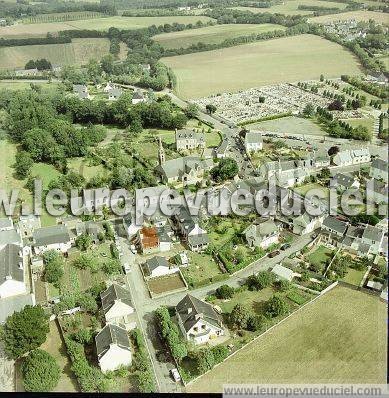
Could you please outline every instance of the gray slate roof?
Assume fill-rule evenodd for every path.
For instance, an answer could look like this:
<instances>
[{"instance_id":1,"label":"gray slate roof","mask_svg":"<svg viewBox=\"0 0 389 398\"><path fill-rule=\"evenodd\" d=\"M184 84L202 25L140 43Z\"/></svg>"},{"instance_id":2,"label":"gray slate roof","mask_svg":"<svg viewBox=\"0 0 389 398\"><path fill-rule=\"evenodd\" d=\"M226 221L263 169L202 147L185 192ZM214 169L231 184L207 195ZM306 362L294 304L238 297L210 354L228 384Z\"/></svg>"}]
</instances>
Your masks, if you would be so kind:
<instances>
[{"instance_id":1,"label":"gray slate roof","mask_svg":"<svg viewBox=\"0 0 389 398\"><path fill-rule=\"evenodd\" d=\"M351 188L353 183L355 182L355 179L352 177L345 174L339 173L332 177L336 184L340 185L347 188Z\"/></svg>"},{"instance_id":2,"label":"gray slate roof","mask_svg":"<svg viewBox=\"0 0 389 398\"><path fill-rule=\"evenodd\" d=\"M188 243L192 246L205 245L209 243L209 238L207 234L205 232L204 234L196 235L192 235L188 236Z\"/></svg>"},{"instance_id":3,"label":"gray slate roof","mask_svg":"<svg viewBox=\"0 0 389 398\"><path fill-rule=\"evenodd\" d=\"M381 229L373 226L367 225L363 233L363 238L366 239L373 241L380 242L383 237L384 233L385 232Z\"/></svg>"},{"instance_id":4,"label":"gray slate roof","mask_svg":"<svg viewBox=\"0 0 389 398\"><path fill-rule=\"evenodd\" d=\"M6 321L7 317L11 315L15 312L21 311L26 305L34 305L33 298L31 294L22 294L24 295L19 295L3 298L0 299L0 325Z\"/></svg>"},{"instance_id":5,"label":"gray slate roof","mask_svg":"<svg viewBox=\"0 0 389 398\"><path fill-rule=\"evenodd\" d=\"M193 169L202 170L210 170L213 166L213 160L211 159L202 160L201 158L197 157L185 156L187 157L180 157L176 159L172 159L167 161L161 165L156 169L165 174L167 178L177 177L189 172Z\"/></svg>"},{"instance_id":6,"label":"gray slate roof","mask_svg":"<svg viewBox=\"0 0 389 398\"><path fill-rule=\"evenodd\" d=\"M115 344L124 349L130 350L130 343L127 331L123 328L112 324L108 324L96 335L95 339L97 354L99 360L109 349L111 344Z\"/></svg>"},{"instance_id":7,"label":"gray slate roof","mask_svg":"<svg viewBox=\"0 0 389 398\"><path fill-rule=\"evenodd\" d=\"M336 218L331 216L329 216L325 218L322 225L338 233L343 235L345 232L347 228L347 223Z\"/></svg>"},{"instance_id":8,"label":"gray slate roof","mask_svg":"<svg viewBox=\"0 0 389 398\"><path fill-rule=\"evenodd\" d=\"M129 306L133 307L130 292L126 289L122 287L115 283L110 286L104 291L100 295L102 304L102 308L104 313L108 312L110 308L114 305L116 300L119 300Z\"/></svg>"},{"instance_id":9,"label":"gray slate roof","mask_svg":"<svg viewBox=\"0 0 389 398\"><path fill-rule=\"evenodd\" d=\"M371 168L379 169L379 170L388 172L388 162L385 161L381 159L377 158L372 160Z\"/></svg>"},{"instance_id":10,"label":"gray slate roof","mask_svg":"<svg viewBox=\"0 0 389 398\"><path fill-rule=\"evenodd\" d=\"M169 264L166 258L161 256L154 256L146 261L145 264L145 268L150 276L152 272L152 271L159 267L160 266L169 268Z\"/></svg>"},{"instance_id":11,"label":"gray slate roof","mask_svg":"<svg viewBox=\"0 0 389 398\"><path fill-rule=\"evenodd\" d=\"M176 141L179 140L194 139L198 141L199 143L201 142L205 142L205 137L204 133L200 133L189 129L182 129L176 131Z\"/></svg>"},{"instance_id":12,"label":"gray slate roof","mask_svg":"<svg viewBox=\"0 0 389 398\"><path fill-rule=\"evenodd\" d=\"M177 304L176 308L176 312L178 317L181 321L185 330L188 331L190 330L192 326L196 324L199 318L200 318L218 327L222 327L222 321L220 317L213 308L212 305L198 299L193 296L188 294Z\"/></svg>"},{"instance_id":13,"label":"gray slate roof","mask_svg":"<svg viewBox=\"0 0 389 398\"><path fill-rule=\"evenodd\" d=\"M66 226L62 224L57 225L38 229L33 232L34 246L45 246L49 245L54 244L66 243L70 241L70 237L69 232Z\"/></svg>"},{"instance_id":14,"label":"gray slate roof","mask_svg":"<svg viewBox=\"0 0 389 398\"><path fill-rule=\"evenodd\" d=\"M10 229L12 230L8 230L0 231L0 246L8 244L21 244L21 239L20 234L14 229Z\"/></svg>"},{"instance_id":15,"label":"gray slate roof","mask_svg":"<svg viewBox=\"0 0 389 398\"><path fill-rule=\"evenodd\" d=\"M5 281L7 277L12 277L12 279L17 281L24 282L24 273L23 269L19 268L19 265L23 260L20 254L21 250L22 250L20 246L13 244L6 244L0 252L0 285Z\"/></svg>"}]
</instances>

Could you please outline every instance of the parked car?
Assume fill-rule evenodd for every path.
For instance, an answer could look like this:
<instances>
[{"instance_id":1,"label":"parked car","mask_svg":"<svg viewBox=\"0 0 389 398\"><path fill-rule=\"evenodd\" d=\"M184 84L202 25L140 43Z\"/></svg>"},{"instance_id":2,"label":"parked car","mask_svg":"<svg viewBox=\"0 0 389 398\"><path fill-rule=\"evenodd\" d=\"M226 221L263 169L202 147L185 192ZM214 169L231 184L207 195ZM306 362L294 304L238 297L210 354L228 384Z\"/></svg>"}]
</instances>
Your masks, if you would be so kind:
<instances>
[{"instance_id":1,"label":"parked car","mask_svg":"<svg viewBox=\"0 0 389 398\"><path fill-rule=\"evenodd\" d=\"M278 250L276 250L268 254L268 257L271 258L272 258L278 255L279 253L280 255L280 251Z\"/></svg>"},{"instance_id":2,"label":"parked car","mask_svg":"<svg viewBox=\"0 0 389 398\"><path fill-rule=\"evenodd\" d=\"M283 251L291 247L292 246L288 243L284 243L286 244L281 245L280 249Z\"/></svg>"},{"instance_id":3,"label":"parked car","mask_svg":"<svg viewBox=\"0 0 389 398\"><path fill-rule=\"evenodd\" d=\"M181 381L181 377L177 369L176 368L172 368L174 369L170 369L172 370L170 371L173 378L175 382L179 382Z\"/></svg>"}]
</instances>

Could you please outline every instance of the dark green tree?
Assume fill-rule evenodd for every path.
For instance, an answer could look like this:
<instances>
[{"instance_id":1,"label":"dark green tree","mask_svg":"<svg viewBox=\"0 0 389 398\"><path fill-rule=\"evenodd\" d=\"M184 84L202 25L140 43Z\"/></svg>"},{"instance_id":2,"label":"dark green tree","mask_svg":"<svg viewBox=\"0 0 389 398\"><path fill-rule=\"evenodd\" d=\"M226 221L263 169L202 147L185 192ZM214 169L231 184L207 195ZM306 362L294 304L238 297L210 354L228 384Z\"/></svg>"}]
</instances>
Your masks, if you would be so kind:
<instances>
[{"instance_id":1,"label":"dark green tree","mask_svg":"<svg viewBox=\"0 0 389 398\"><path fill-rule=\"evenodd\" d=\"M23 310L14 313L8 317L5 323L2 337L3 339L7 356L13 359L17 359L26 353L37 348L42 344L43 344L49 331L49 326L48 317L41 306L34 306L26 305Z\"/></svg>"},{"instance_id":2,"label":"dark green tree","mask_svg":"<svg viewBox=\"0 0 389 398\"><path fill-rule=\"evenodd\" d=\"M60 375L60 369L54 358L48 353L40 349L36 349L27 356L23 362L22 367L23 384L26 391L33 392L47 392L52 390L58 383Z\"/></svg>"}]
</instances>

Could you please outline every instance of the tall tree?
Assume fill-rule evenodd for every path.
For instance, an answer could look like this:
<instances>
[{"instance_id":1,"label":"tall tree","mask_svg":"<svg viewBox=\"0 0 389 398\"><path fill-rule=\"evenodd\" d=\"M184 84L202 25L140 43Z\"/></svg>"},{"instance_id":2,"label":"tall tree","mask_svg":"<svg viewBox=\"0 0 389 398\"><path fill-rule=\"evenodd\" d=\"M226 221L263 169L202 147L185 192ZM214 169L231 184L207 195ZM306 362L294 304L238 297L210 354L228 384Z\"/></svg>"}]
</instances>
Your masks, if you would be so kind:
<instances>
[{"instance_id":1,"label":"tall tree","mask_svg":"<svg viewBox=\"0 0 389 398\"><path fill-rule=\"evenodd\" d=\"M23 310L14 313L7 318L4 328L3 339L7 356L13 359L17 359L26 353L39 347L46 340L46 336L49 331L49 326L48 317L41 306L33 306L27 305Z\"/></svg>"}]
</instances>

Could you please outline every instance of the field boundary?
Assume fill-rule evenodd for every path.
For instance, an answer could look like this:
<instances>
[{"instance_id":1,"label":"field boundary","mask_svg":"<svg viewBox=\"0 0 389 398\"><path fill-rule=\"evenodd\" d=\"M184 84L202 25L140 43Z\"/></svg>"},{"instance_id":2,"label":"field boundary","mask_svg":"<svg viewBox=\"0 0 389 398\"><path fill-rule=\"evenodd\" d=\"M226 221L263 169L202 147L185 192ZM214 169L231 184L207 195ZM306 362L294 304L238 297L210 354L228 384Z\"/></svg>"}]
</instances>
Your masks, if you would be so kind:
<instances>
[{"instance_id":1,"label":"field boundary","mask_svg":"<svg viewBox=\"0 0 389 398\"><path fill-rule=\"evenodd\" d=\"M277 323L266 330L261 334L257 336L249 342L238 349L229 355L226 359L221 362L217 364L211 369L199 376L191 380L187 383L183 381L185 387L191 384L210 372L215 369L229 359L242 350L242 349L247 347L254 342L265 335L279 325L303 309L317 300L325 294L334 288L338 285L338 281L336 281L321 292L315 297L282 319Z\"/></svg>"}]
</instances>

